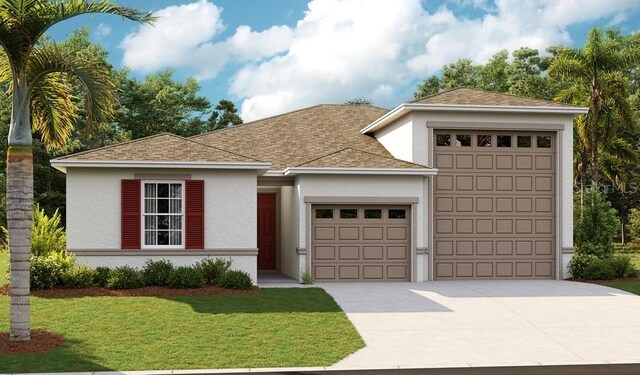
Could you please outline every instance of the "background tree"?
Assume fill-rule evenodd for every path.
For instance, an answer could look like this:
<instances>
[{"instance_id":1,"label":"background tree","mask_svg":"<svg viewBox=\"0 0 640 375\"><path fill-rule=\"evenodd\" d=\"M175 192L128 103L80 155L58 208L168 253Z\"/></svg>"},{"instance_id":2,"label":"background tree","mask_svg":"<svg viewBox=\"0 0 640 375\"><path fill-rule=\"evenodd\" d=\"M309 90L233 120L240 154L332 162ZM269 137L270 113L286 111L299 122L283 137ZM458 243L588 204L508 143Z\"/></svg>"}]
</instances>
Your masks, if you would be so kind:
<instances>
[{"instance_id":1,"label":"background tree","mask_svg":"<svg viewBox=\"0 0 640 375\"><path fill-rule=\"evenodd\" d=\"M235 126L243 123L242 119L237 113L237 109L232 101L223 99L219 101L211 115L208 120L208 130L216 130Z\"/></svg>"},{"instance_id":2,"label":"background tree","mask_svg":"<svg viewBox=\"0 0 640 375\"><path fill-rule=\"evenodd\" d=\"M69 56L54 45L37 45L40 39L49 28L57 23L82 14L91 13L115 14L132 20L146 22L151 20L151 16L134 9L117 6L106 0L92 2L79 0L56 1L38 0L0 1L0 44L5 54L0 64L0 81L8 85L11 95L12 109L8 138L7 165L7 220L10 250L11 297L10 308L10 339L17 341L30 340L29 269L31 222L33 199L33 170L32 131L38 132L49 148L63 145L69 137L78 109L72 99L72 82L77 82L83 87L84 99L84 110L90 120L102 120L111 114L111 104L114 98L113 85L104 69L78 56Z\"/></svg>"}]
</instances>

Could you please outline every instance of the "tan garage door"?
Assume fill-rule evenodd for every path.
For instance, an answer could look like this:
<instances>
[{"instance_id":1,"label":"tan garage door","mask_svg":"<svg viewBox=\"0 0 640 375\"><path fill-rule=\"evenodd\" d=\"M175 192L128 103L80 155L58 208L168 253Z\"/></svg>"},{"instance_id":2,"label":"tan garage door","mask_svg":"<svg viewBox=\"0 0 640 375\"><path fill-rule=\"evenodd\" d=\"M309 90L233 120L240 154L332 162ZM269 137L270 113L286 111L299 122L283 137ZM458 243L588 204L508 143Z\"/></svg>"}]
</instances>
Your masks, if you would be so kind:
<instances>
[{"instance_id":1,"label":"tan garage door","mask_svg":"<svg viewBox=\"0 0 640 375\"><path fill-rule=\"evenodd\" d=\"M312 210L312 271L314 280L321 281L410 281L410 208L402 206L314 206Z\"/></svg>"},{"instance_id":2,"label":"tan garage door","mask_svg":"<svg viewBox=\"0 0 640 375\"><path fill-rule=\"evenodd\" d=\"M437 130L434 137L435 165L439 170L435 183L434 238L434 270L436 279L493 278L553 278L555 274L555 137L553 133L491 132Z\"/></svg>"}]
</instances>

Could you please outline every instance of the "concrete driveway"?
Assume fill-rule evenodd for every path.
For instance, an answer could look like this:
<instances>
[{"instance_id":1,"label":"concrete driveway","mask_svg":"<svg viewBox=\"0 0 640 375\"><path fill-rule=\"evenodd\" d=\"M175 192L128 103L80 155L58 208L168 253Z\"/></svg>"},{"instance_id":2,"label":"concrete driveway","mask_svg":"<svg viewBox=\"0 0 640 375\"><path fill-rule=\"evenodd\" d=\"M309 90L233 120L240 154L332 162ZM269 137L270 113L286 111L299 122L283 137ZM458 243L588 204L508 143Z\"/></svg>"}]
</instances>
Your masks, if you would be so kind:
<instances>
[{"instance_id":1,"label":"concrete driveway","mask_svg":"<svg viewBox=\"0 0 640 375\"><path fill-rule=\"evenodd\" d=\"M618 290L597 285L563 281L441 281L426 283L331 283L317 284L334 297L364 339L367 346L336 364L332 368L388 368L576 364L611 363L640 363L640 297Z\"/></svg>"}]
</instances>

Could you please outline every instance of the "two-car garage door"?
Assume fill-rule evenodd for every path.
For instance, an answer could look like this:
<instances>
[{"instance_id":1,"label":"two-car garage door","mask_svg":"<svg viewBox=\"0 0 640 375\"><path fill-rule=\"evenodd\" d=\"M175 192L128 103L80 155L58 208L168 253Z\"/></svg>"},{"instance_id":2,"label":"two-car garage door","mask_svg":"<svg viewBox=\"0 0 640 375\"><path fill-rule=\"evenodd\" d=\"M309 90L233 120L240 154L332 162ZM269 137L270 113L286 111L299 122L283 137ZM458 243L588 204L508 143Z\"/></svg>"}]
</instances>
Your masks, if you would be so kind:
<instances>
[{"instance_id":1,"label":"two-car garage door","mask_svg":"<svg viewBox=\"0 0 640 375\"><path fill-rule=\"evenodd\" d=\"M436 279L493 278L553 278L555 274L555 136L551 133L499 132L479 132L473 131L437 130L434 137L435 165L438 170L435 186L434 229L434 270Z\"/></svg>"}]
</instances>

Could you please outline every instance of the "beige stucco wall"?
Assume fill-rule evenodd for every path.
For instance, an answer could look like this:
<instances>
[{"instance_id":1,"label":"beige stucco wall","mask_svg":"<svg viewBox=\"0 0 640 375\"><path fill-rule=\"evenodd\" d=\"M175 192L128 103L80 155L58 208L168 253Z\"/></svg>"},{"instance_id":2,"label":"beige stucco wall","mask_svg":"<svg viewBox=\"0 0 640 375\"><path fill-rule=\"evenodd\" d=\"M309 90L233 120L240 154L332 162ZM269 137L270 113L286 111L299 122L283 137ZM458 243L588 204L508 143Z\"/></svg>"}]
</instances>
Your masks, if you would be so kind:
<instances>
[{"instance_id":1,"label":"beige stucco wall","mask_svg":"<svg viewBox=\"0 0 640 375\"><path fill-rule=\"evenodd\" d=\"M250 273L255 281L255 255L246 255L247 250L256 249L256 230L257 178L256 171L204 170L109 169L68 168L67 173L67 246L70 251L85 250L112 252L120 249L121 217L121 180L163 174L169 179L173 176L190 175L191 179L200 179L205 181L205 249L213 251L220 250L235 250L246 253L236 258L232 255L223 257L231 257L234 261L234 268L242 269ZM129 256L121 258L112 256L106 257L93 255L78 258L88 263L95 264L144 263L145 255L138 259ZM198 257L179 257L181 249L176 249L176 256L171 258L177 263L187 263L199 260Z\"/></svg>"},{"instance_id":2,"label":"beige stucco wall","mask_svg":"<svg viewBox=\"0 0 640 375\"><path fill-rule=\"evenodd\" d=\"M552 131L557 133L557 163L556 168L558 172L557 185L558 196L557 205L558 218L556 232L558 236L556 252L559 268L556 274L561 278L567 278L566 266L571 257L570 251L573 247L573 160L573 114L539 114L484 112L413 112L373 134L389 151L395 157L433 167L433 154L430 146L433 142L433 129L442 128L460 128L498 130ZM425 222L431 223L431 212Z\"/></svg>"},{"instance_id":3,"label":"beige stucco wall","mask_svg":"<svg viewBox=\"0 0 640 375\"><path fill-rule=\"evenodd\" d=\"M294 211L295 197L293 186L282 186L280 196L280 237L280 272L285 275L298 280L300 275L298 256L296 252L297 236L297 229L296 212Z\"/></svg>"}]
</instances>

